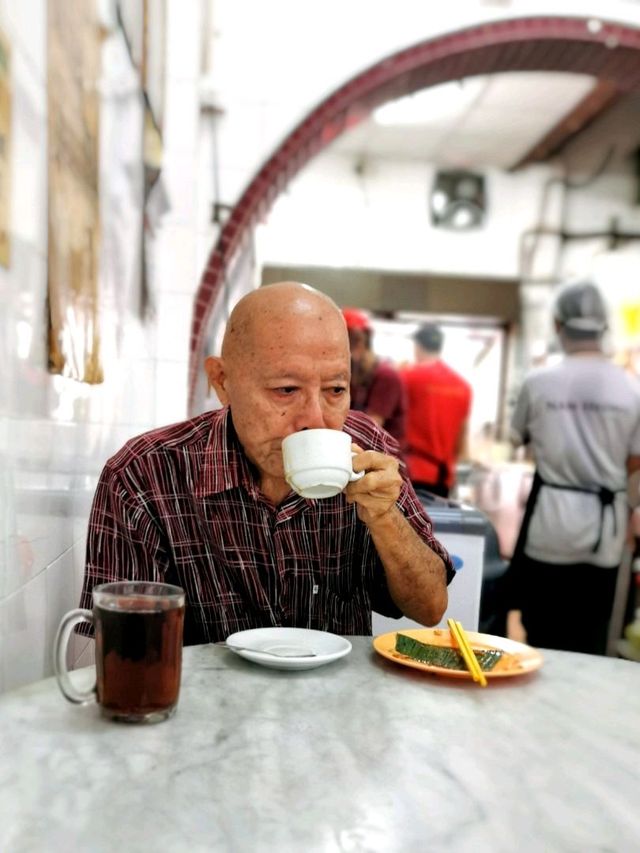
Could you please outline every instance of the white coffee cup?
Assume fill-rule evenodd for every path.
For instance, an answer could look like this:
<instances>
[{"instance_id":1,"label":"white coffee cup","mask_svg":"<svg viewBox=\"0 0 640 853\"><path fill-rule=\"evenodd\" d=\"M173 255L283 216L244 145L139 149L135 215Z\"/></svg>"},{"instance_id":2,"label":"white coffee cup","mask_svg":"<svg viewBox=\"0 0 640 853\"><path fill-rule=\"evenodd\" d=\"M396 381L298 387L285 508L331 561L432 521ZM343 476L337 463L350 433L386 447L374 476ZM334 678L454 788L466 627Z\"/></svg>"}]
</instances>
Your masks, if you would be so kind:
<instances>
[{"instance_id":1,"label":"white coffee cup","mask_svg":"<svg viewBox=\"0 0 640 853\"><path fill-rule=\"evenodd\" d=\"M330 429L308 429L288 435L282 440L282 445L285 479L294 491L305 498L318 499L331 497L341 492L350 481L360 479L365 472L354 473L352 467L351 437L346 432Z\"/></svg>"}]
</instances>

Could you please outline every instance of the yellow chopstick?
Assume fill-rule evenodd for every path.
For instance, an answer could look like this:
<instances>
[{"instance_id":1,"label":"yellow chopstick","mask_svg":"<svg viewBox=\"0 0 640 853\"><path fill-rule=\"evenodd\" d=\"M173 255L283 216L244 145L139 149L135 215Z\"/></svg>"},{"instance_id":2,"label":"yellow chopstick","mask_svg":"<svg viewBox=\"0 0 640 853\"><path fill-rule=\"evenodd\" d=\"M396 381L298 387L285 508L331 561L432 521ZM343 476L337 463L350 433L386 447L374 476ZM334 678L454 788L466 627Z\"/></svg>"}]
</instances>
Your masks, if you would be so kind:
<instances>
[{"instance_id":1,"label":"yellow chopstick","mask_svg":"<svg viewBox=\"0 0 640 853\"><path fill-rule=\"evenodd\" d=\"M449 618L448 623L452 635L455 639L467 667L474 681L485 687L487 686L487 681L485 676L475 655L472 650L465 632L460 622Z\"/></svg>"},{"instance_id":2,"label":"yellow chopstick","mask_svg":"<svg viewBox=\"0 0 640 853\"><path fill-rule=\"evenodd\" d=\"M463 628L462 624L458 621L456 621L456 626L458 630L460 638L462 641L463 645L467 650L469 657L473 663L474 670L477 676L477 680L481 686L486 687L487 685L487 680L482 670L479 662L471 646L466 633Z\"/></svg>"}]
</instances>

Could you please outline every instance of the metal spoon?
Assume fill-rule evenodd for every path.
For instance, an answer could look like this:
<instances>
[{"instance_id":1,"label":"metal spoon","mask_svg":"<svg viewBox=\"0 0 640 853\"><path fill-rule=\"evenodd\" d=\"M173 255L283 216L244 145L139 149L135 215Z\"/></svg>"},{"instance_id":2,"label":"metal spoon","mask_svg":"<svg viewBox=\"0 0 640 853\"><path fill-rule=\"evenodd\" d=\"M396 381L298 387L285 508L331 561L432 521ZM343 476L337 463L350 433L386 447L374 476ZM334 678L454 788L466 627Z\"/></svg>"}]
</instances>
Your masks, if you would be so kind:
<instances>
[{"instance_id":1,"label":"metal spoon","mask_svg":"<svg viewBox=\"0 0 640 853\"><path fill-rule=\"evenodd\" d=\"M286 650L280 651L253 648L241 646L233 644L229 644L224 641L219 641L214 644L225 647L233 651L242 651L253 652L259 654L263 654L276 657L285 658L297 658L316 657L317 653L311 651L303 652L294 651L287 652Z\"/></svg>"}]
</instances>

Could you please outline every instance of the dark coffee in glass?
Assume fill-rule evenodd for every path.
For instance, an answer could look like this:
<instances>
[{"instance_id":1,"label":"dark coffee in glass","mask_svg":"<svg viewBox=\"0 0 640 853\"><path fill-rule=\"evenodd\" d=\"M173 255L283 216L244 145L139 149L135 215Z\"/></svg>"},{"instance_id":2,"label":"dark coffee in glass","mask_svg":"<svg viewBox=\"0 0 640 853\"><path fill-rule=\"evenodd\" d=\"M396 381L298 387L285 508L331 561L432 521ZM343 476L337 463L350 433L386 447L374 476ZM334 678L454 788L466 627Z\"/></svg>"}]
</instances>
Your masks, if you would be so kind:
<instances>
[{"instance_id":1,"label":"dark coffee in glass","mask_svg":"<svg viewBox=\"0 0 640 853\"><path fill-rule=\"evenodd\" d=\"M106 714L123 717L140 717L173 711L177 703L180 686L184 608L167 607L161 599L155 604L136 598L122 598L106 607L96 606L94 612L96 643L97 699Z\"/></svg>"},{"instance_id":2,"label":"dark coffee in glass","mask_svg":"<svg viewBox=\"0 0 640 853\"><path fill-rule=\"evenodd\" d=\"M172 715L177 705L180 686L184 613L184 592L178 587L165 584L138 582L120 582L98 586L93 591L93 611L74 610L63 619L56 642L56 672L63 694L72 702L85 702L94 695L80 693L71 684L64 659L68 637L76 622L85 620L94 624L95 632L96 681L95 693L103 714L109 718L131 722L153 722L165 719Z\"/></svg>"}]
</instances>

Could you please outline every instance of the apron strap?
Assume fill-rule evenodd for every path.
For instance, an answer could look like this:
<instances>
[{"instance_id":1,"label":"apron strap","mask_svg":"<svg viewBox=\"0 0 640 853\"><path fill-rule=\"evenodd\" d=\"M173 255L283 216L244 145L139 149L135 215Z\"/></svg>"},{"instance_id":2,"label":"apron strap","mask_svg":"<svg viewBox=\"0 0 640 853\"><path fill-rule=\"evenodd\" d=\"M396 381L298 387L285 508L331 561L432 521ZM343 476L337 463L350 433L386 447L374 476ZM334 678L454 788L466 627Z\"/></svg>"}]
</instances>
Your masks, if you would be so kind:
<instances>
[{"instance_id":1,"label":"apron strap","mask_svg":"<svg viewBox=\"0 0 640 853\"><path fill-rule=\"evenodd\" d=\"M539 493L543 482L537 470L535 470L531 487L526 503L520 528L507 571L500 580L498 598L501 608L506 612L513 609L521 609L524 596L523 582L524 578L522 566L529 525L533 514Z\"/></svg>"},{"instance_id":2,"label":"apron strap","mask_svg":"<svg viewBox=\"0 0 640 853\"><path fill-rule=\"evenodd\" d=\"M543 483L538 471L535 469L532 484L527 500L520 528L512 556L512 562L523 556L529 527L540 490Z\"/></svg>"}]
</instances>

